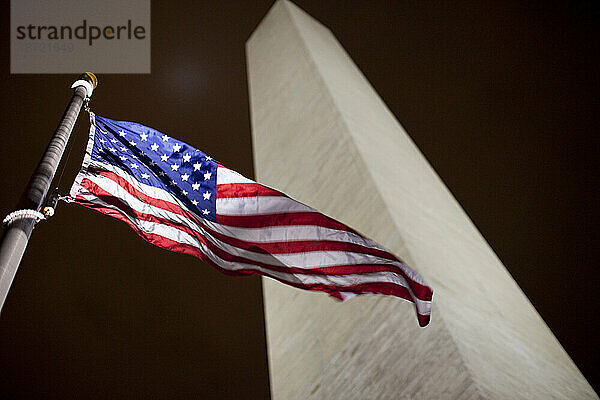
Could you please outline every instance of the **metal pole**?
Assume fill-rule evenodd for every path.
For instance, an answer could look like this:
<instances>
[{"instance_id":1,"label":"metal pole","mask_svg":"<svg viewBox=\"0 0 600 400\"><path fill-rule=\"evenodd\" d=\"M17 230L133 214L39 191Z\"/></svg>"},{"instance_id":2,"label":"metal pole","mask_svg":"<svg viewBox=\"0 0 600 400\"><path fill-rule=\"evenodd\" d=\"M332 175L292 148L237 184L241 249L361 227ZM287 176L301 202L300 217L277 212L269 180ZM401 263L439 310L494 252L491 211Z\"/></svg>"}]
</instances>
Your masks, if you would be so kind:
<instances>
[{"instance_id":1,"label":"metal pole","mask_svg":"<svg viewBox=\"0 0 600 400\"><path fill-rule=\"evenodd\" d=\"M45 200L59 163L70 137L73 128L85 100L90 97L97 84L97 79L93 73L85 72L72 84L73 95L35 171L31 177L16 209L28 211L11 213L16 217L8 221L0 243L0 312L27 245L30 236L36 222L36 216L44 205Z\"/></svg>"}]
</instances>

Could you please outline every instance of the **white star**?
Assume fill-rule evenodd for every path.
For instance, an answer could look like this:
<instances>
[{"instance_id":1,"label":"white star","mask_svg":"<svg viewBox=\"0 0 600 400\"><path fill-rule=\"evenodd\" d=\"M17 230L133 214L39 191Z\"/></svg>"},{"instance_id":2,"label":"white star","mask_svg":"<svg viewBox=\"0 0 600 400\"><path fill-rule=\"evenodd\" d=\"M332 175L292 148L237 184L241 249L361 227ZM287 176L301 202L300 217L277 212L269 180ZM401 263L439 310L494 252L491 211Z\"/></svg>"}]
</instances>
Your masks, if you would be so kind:
<instances>
[{"instance_id":1,"label":"white star","mask_svg":"<svg viewBox=\"0 0 600 400\"><path fill-rule=\"evenodd\" d=\"M211 161L212 159L212 157L208 156L206 156L206 161Z\"/></svg>"},{"instance_id":2,"label":"white star","mask_svg":"<svg viewBox=\"0 0 600 400\"><path fill-rule=\"evenodd\" d=\"M133 141L128 142L133 146L136 146L136 143Z\"/></svg>"},{"instance_id":3,"label":"white star","mask_svg":"<svg viewBox=\"0 0 600 400\"><path fill-rule=\"evenodd\" d=\"M126 159L126 157L122 156L118 157L123 161L127 160Z\"/></svg>"},{"instance_id":4,"label":"white star","mask_svg":"<svg viewBox=\"0 0 600 400\"><path fill-rule=\"evenodd\" d=\"M188 192L184 190L183 189L181 193L185 196L187 196Z\"/></svg>"},{"instance_id":5,"label":"white star","mask_svg":"<svg viewBox=\"0 0 600 400\"><path fill-rule=\"evenodd\" d=\"M203 209L202 211L203 215L207 215L211 212L207 209Z\"/></svg>"},{"instance_id":6,"label":"white star","mask_svg":"<svg viewBox=\"0 0 600 400\"><path fill-rule=\"evenodd\" d=\"M196 183L192 184L193 191L194 189L195 191L199 189L200 185L199 183Z\"/></svg>"},{"instance_id":7,"label":"white star","mask_svg":"<svg viewBox=\"0 0 600 400\"><path fill-rule=\"evenodd\" d=\"M179 165L177 164L172 164L171 167L173 171L177 171L179 167Z\"/></svg>"},{"instance_id":8,"label":"white star","mask_svg":"<svg viewBox=\"0 0 600 400\"><path fill-rule=\"evenodd\" d=\"M127 133L122 130L121 130L118 132L121 137L124 137L126 134Z\"/></svg>"},{"instance_id":9,"label":"white star","mask_svg":"<svg viewBox=\"0 0 600 400\"><path fill-rule=\"evenodd\" d=\"M142 141L146 141L148 136L148 134L144 133L143 132L140 136Z\"/></svg>"},{"instance_id":10,"label":"white star","mask_svg":"<svg viewBox=\"0 0 600 400\"><path fill-rule=\"evenodd\" d=\"M117 143L119 141L117 140L113 138L114 139L109 140L113 143Z\"/></svg>"},{"instance_id":11,"label":"white star","mask_svg":"<svg viewBox=\"0 0 600 400\"><path fill-rule=\"evenodd\" d=\"M173 147L173 151L175 152L179 152L179 150L180 150L182 146L178 144L175 144Z\"/></svg>"},{"instance_id":12,"label":"white star","mask_svg":"<svg viewBox=\"0 0 600 400\"><path fill-rule=\"evenodd\" d=\"M167 175L162 171L160 171L159 174L161 177Z\"/></svg>"},{"instance_id":13,"label":"white star","mask_svg":"<svg viewBox=\"0 0 600 400\"><path fill-rule=\"evenodd\" d=\"M183 157L184 162L189 162L191 157L189 154L185 154Z\"/></svg>"},{"instance_id":14,"label":"white star","mask_svg":"<svg viewBox=\"0 0 600 400\"><path fill-rule=\"evenodd\" d=\"M156 166L156 163L154 161L150 161L149 164L151 166Z\"/></svg>"},{"instance_id":15,"label":"white star","mask_svg":"<svg viewBox=\"0 0 600 400\"><path fill-rule=\"evenodd\" d=\"M138 165L136 163L132 163L131 166L131 168L136 169L138 169Z\"/></svg>"},{"instance_id":16,"label":"white star","mask_svg":"<svg viewBox=\"0 0 600 400\"><path fill-rule=\"evenodd\" d=\"M127 152L128 149L125 147L121 147L120 150L124 152Z\"/></svg>"},{"instance_id":17,"label":"white star","mask_svg":"<svg viewBox=\"0 0 600 400\"><path fill-rule=\"evenodd\" d=\"M169 139L167 135L163 135L162 138L163 142L169 141L167 140Z\"/></svg>"},{"instance_id":18,"label":"white star","mask_svg":"<svg viewBox=\"0 0 600 400\"><path fill-rule=\"evenodd\" d=\"M196 163L192 166L194 166L194 171L200 170L201 166L201 164L200 163Z\"/></svg>"},{"instance_id":19,"label":"white star","mask_svg":"<svg viewBox=\"0 0 600 400\"><path fill-rule=\"evenodd\" d=\"M182 181L187 181L189 177L189 176L187 173L182 175L181 176Z\"/></svg>"},{"instance_id":20,"label":"white star","mask_svg":"<svg viewBox=\"0 0 600 400\"><path fill-rule=\"evenodd\" d=\"M211 172L207 172L203 174L204 178L204 180L209 180L211 177Z\"/></svg>"},{"instance_id":21,"label":"white star","mask_svg":"<svg viewBox=\"0 0 600 400\"><path fill-rule=\"evenodd\" d=\"M176 186L176 182L172 180L170 182L171 187L172 186Z\"/></svg>"},{"instance_id":22,"label":"white star","mask_svg":"<svg viewBox=\"0 0 600 400\"><path fill-rule=\"evenodd\" d=\"M106 143L106 140L102 139L104 138L99 138L99 142L103 144Z\"/></svg>"},{"instance_id":23,"label":"white star","mask_svg":"<svg viewBox=\"0 0 600 400\"><path fill-rule=\"evenodd\" d=\"M159 158L161 158L161 161L166 162L168 160L168 156L167 155L163 155Z\"/></svg>"},{"instance_id":24,"label":"white star","mask_svg":"<svg viewBox=\"0 0 600 400\"><path fill-rule=\"evenodd\" d=\"M198 203L198 201L194 200L191 201L193 205L197 205Z\"/></svg>"},{"instance_id":25,"label":"white star","mask_svg":"<svg viewBox=\"0 0 600 400\"><path fill-rule=\"evenodd\" d=\"M145 173L144 173L140 176L144 179L148 179L149 177L149 175Z\"/></svg>"},{"instance_id":26,"label":"white star","mask_svg":"<svg viewBox=\"0 0 600 400\"><path fill-rule=\"evenodd\" d=\"M203 192L203 199L205 200L209 200L211 195L212 194L208 191L207 190L204 194Z\"/></svg>"},{"instance_id":27,"label":"white star","mask_svg":"<svg viewBox=\"0 0 600 400\"><path fill-rule=\"evenodd\" d=\"M109 151L112 151L110 152L115 153L116 151L116 149L114 148L110 148Z\"/></svg>"},{"instance_id":28,"label":"white star","mask_svg":"<svg viewBox=\"0 0 600 400\"><path fill-rule=\"evenodd\" d=\"M155 143L151 145L151 150L153 151L157 151L157 150L159 146L159 145Z\"/></svg>"}]
</instances>

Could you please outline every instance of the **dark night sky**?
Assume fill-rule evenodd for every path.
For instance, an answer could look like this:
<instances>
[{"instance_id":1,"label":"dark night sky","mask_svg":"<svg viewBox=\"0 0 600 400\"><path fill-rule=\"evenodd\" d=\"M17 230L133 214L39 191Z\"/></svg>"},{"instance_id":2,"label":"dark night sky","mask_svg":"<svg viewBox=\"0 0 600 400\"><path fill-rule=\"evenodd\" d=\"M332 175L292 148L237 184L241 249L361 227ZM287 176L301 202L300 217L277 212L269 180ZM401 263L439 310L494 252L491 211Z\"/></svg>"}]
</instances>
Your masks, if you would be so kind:
<instances>
[{"instance_id":1,"label":"dark night sky","mask_svg":"<svg viewBox=\"0 0 600 400\"><path fill-rule=\"evenodd\" d=\"M593 138L597 125L598 30L593 25L598 16L585 6L544 2L403 2L369 1L297 1L298 5L330 28L431 163L595 389L600 390L599 349L594 328L599 323L596 294L600 291L597 252L598 195L594 159L597 147ZM202 398L267 398L269 390L260 278L229 278L188 256L170 253L147 244L120 222L81 207L62 204L51 221L37 226L0 318L0 392L23 398L189 398L200 393ZM271 6L271 1L174 1L152 3L152 75L99 75L100 85L93 96L92 107L99 115L141 122L194 145L234 169L251 177L253 173L244 43ZM0 147L0 213L10 213L44 149L69 98L73 75L10 75L7 50L0 66L2 143ZM76 129L75 148L60 188L66 193L82 157L88 123L82 114ZM8 2L2 2L2 38L8 50L10 22Z\"/></svg>"}]
</instances>

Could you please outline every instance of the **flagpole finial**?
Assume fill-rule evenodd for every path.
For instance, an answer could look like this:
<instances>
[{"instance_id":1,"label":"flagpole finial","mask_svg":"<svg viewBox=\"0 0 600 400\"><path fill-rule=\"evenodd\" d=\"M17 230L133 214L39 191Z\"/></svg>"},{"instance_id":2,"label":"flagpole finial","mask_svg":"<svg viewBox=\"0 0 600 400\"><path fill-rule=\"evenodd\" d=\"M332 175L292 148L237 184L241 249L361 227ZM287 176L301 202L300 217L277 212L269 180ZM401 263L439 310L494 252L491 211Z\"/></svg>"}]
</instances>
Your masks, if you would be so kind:
<instances>
[{"instance_id":1,"label":"flagpole finial","mask_svg":"<svg viewBox=\"0 0 600 400\"><path fill-rule=\"evenodd\" d=\"M78 79L89 79L92 84L94 89L97 87L98 81L97 77L93 73L88 71L81 75L82 76Z\"/></svg>"},{"instance_id":2,"label":"flagpole finial","mask_svg":"<svg viewBox=\"0 0 600 400\"><path fill-rule=\"evenodd\" d=\"M94 89L97 87L98 81L97 77L91 72L85 72L79 76L77 80L72 84L71 88L74 89L82 85L86 90L87 94L87 98L90 98L92 94Z\"/></svg>"}]
</instances>

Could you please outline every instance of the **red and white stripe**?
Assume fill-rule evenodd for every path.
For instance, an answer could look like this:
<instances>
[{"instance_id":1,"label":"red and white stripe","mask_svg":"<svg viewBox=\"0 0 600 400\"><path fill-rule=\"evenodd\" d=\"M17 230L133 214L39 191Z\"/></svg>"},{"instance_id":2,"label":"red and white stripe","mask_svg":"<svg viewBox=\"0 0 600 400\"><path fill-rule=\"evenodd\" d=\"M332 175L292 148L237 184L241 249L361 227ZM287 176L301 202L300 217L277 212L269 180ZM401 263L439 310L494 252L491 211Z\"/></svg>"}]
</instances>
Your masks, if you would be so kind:
<instances>
[{"instance_id":1,"label":"red and white stripe","mask_svg":"<svg viewBox=\"0 0 600 400\"><path fill-rule=\"evenodd\" d=\"M91 160L88 156L71 190L72 201L124 221L148 242L169 250L190 254L212 264L224 273L238 275L264 275L299 288L326 292L341 300L365 293L393 295L414 302L420 326L425 326L429 322L432 292L422 278L385 249L342 224L276 191L256 183L220 165L217 170L217 209L216 222L209 221L195 214L168 191L141 183L131 175L115 166Z\"/></svg>"}]
</instances>

